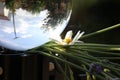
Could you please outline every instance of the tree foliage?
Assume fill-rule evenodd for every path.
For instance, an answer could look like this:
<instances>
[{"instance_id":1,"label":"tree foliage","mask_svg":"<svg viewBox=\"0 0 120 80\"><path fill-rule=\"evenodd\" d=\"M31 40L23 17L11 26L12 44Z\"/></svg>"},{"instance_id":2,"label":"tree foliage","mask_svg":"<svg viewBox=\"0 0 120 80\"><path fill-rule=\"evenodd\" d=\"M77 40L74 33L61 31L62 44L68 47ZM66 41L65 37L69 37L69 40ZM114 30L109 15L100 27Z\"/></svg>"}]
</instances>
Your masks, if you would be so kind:
<instances>
[{"instance_id":1,"label":"tree foliage","mask_svg":"<svg viewBox=\"0 0 120 80\"><path fill-rule=\"evenodd\" d=\"M55 24L61 22L64 17L67 16L68 9L69 11L71 8L71 1L73 0L6 0L4 1L5 3L6 8L7 8L13 12L11 13L15 13L16 9L22 8L22 9L32 13L33 14L38 14L43 10L48 10L49 14L49 16L47 18L50 20L47 20L47 25L53 26L57 25Z\"/></svg>"}]
</instances>

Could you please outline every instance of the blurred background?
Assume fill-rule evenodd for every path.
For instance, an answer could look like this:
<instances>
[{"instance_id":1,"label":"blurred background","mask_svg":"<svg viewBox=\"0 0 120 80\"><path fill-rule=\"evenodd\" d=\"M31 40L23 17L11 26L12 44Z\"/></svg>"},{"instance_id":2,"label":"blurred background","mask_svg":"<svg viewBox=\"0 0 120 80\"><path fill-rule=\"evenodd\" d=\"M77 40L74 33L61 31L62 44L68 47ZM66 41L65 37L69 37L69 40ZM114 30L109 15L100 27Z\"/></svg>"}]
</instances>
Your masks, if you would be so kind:
<instances>
[{"instance_id":1,"label":"blurred background","mask_svg":"<svg viewBox=\"0 0 120 80\"><path fill-rule=\"evenodd\" d=\"M62 36L66 36L64 34L69 30L73 30L74 35L76 34L78 30L85 31L85 34L87 34L103 29L117 24L120 23L120 0L73 0L73 11L70 21L68 25L64 31L62 35ZM109 31L105 32L101 34L94 35L94 36L83 39L80 39L83 41L89 43L94 43L111 44L120 44L120 27L113 29ZM77 74L81 73L80 72L76 70L74 72ZM116 59L115 62L118 62ZM99 56L98 54L97 56ZM79 80L79 78L77 79ZM85 80L84 78L83 80Z\"/></svg>"},{"instance_id":2,"label":"blurred background","mask_svg":"<svg viewBox=\"0 0 120 80\"><path fill-rule=\"evenodd\" d=\"M120 23L120 0L73 0L73 11L70 21L68 25L64 31L62 35L64 35L64 33L67 33L65 32L72 29L74 31L75 35L78 30L85 31L85 34L87 34L104 28L112 26L116 24ZM110 44L119 44L120 42L120 36L119 38L120 32L120 27L115 29L114 29L101 34L99 34L95 36L90 37L83 40L85 42L101 43Z\"/></svg>"},{"instance_id":3,"label":"blurred background","mask_svg":"<svg viewBox=\"0 0 120 80\"><path fill-rule=\"evenodd\" d=\"M65 28L65 30L63 31L62 36L64 36L68 30L73 30L74 36L77 33L78 30L85 31L85 34L88 34L98 30L103 29L107 27L109 27L114 25L120 23L120 0L73 0L73 12L70 20L68 26ZM7 66L10 66L11 67L21 66L22 65L22 68L21 67L19 67L17 69L19 69L19 71L23 70L23 72L20 72L20 74L22 73L24 73L22 76L23 76L24 80L26 79L26 77L25 76L27 76L27 74L29 73L29 69L31 69L31 71L34 71L35 72L30 74L30 75L33 75L33 74L36 73L36 72L38 73L40 73L40 72L37 72L37 68L39 68L40 69L40 71L43 69L40 68L41 65L37 64L38 62L36 61L36 56L32 55L32 57L31 56L26 56L24 59L23 57L19 57L19 56L17 56L18 59L16 60L16 56L14 58L11 58L11 56L5 56L5 57L3 57L1 56L1 58L0 58L0 66L2 66L4 68L7 69L10 74L16 70L13 70L15 68L8 70L8 67L5 67L6 65L3 64L3 63L9 63L11 61L11 63L13 63L14 65L11 64L11 65L7 65ZM95 35L96 36L89 37L85 39L82 39L82 41L84 41L84 42L91 42L91 43L104 43L104 44L120 44L120 27L115 29L111 30L101 34ZM27 79L30 79L30 78L33 80L33 79L38 79L39 78L38 75L34 75L35 76L27 77ZM2 79L4 78L4 76L8 75L7 71L1 75L0 75L0 77ZM10 51L8 50L8 52L7 52L7 50L5 50L6 51L5 53L9 53L10 52L11 53L12 52L13 53L13 51ZM20 62L16 64L16 66L14 66L15 64L12 62L15 61L15 63L17 62ZM0 51L4 51L2 47L0 47ZM17 79L19 77L21 78L21 75L20 76L18 75L18 76L16 76ZM18 53L17 51L14 51L15 54ZM28 71L28 73L24 71L24 70L27 70ZM79 72L76 71L76 74L79 74ZM32 65L32 66L29 67L28 69L28 67L29 65ZM8 76L8 79L11 75ZM28 62L31 62L30 64ZM36 65L33 65L33 63ZM13 76L13 78L16 78ZM13 80L12 77L11 80ZM21 63L23 61L23 63ZM28 63L27 65L26 63ZM23 76L25 74L25 76ZM22 61L19 60L22 60ZM33 67L34 67L34 70ZM35 68L35 71L34 71ZM78 75L75 75L78 76ZM16 79L13 79L16 80Z\"/></svg>"}]
</instances>

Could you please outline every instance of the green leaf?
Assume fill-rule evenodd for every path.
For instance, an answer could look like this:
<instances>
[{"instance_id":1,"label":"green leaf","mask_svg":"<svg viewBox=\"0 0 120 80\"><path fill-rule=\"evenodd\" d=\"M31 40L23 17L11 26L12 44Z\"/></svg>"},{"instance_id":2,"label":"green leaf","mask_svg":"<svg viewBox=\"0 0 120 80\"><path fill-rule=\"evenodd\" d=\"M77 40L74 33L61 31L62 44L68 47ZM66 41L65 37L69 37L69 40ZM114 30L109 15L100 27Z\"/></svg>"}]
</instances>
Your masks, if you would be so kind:
<instances>
[{"instance_id":1,"label":"green leaf","mask_svg":"<svg viewBox=\"0 0 120 80\"><path fill-rule=\"evenodd\" d=\"M104 29L96 31L97 32L90 33L82 36L80 39L86 38L97 35L98 34L100 34L113 29L119 27L120 27L120 23L115 25L114 25Z\"/></svg>"}]
</instances>

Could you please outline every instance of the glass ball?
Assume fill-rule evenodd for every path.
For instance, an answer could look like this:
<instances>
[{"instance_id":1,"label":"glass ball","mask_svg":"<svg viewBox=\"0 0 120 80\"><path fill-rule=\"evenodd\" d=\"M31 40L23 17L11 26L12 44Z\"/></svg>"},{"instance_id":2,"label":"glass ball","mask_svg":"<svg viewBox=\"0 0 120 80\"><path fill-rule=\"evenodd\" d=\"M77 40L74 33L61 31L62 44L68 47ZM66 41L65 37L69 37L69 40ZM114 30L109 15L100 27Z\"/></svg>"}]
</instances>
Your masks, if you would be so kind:
<instances>
[{"instance_id":1,"label":"glass ball","mask_svg":"<svg viewBox=\"0 0 120 80\"><path fill-rule=\"evenodd\" d=\"M0 15L3 15L1 16L0 17L0 46L1 46L8 49L20 51L24 51L44 44L49 41L50 41L50 36L56 34L60 35L65 28L68 23L69 22L72 11L72 1L70 0L55 0L50 2L50 0L49 1L43 0L44 1L43 4L39 5L39 7L36 5L38 4L29 6L30 3L26 5L21 4L17 5L15 9L13 14L13 8L11 9L10 10L9 5L5 4L2 3L4 2L0 2L0 6L5 5L7 6L5 7L1 7L0 10ZM33 4L32 1L31 4Z\"/></svg>"}]
</instances>

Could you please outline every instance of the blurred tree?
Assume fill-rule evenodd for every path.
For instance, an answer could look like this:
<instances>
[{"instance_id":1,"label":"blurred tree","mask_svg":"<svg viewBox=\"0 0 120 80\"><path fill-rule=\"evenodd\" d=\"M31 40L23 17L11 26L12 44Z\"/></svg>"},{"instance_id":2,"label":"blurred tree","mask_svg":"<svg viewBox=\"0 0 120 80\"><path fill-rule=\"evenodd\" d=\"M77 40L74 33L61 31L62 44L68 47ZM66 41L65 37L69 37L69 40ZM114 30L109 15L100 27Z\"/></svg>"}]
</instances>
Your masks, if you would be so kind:
<instances>
[{"instance_id":1,"label":"blurred tree","mask_svg":"<svg viewBox=\"0 0 120 80\"><path fill-rule=\"evenodd\" d=\"M63 18L64 19L67 15L67 13L71 8L71 1L73 0L29 0L31 1L27 0L4 0L6 8L10 9L12 12L13 13L15 13L15 10L21 8L30 12L33 14L39 14L40 12L40 11L44 10L48 10L49 14L48 12L49 16L47 17L46 24L54 27L56 24L61 22Z\"/></svg>"}]
</instances>

